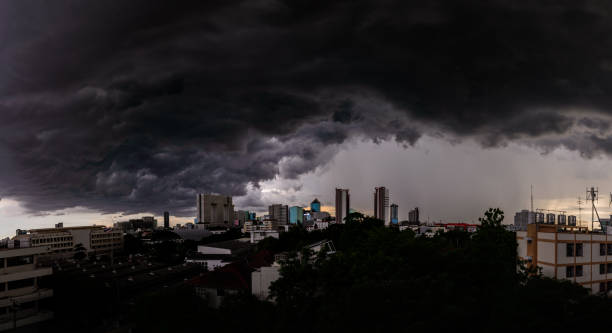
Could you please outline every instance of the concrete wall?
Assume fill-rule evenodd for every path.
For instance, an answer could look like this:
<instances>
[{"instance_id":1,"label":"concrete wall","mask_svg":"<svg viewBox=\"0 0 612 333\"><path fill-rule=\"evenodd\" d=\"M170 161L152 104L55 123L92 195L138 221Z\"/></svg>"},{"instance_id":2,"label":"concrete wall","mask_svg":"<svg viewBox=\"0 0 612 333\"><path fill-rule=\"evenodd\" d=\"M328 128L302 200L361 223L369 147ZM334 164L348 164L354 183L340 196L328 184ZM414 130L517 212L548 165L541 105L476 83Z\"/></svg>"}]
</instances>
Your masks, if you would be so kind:
<instances>
[{"instance_id":1,"label":"concrete wall","mask_svg":"<svg viewBox=\"0 0 612 333\"><path fill-rule=\"evenodd\" d=\"M72 234L73 238L73 244L75 245L81 243L87 251L88 252L92 250L90 245L90 237L91 229L69 229L68 231Z\"/></svg>"},{"instance_id":2,"label":"concrete wall","mask_svg":"<svg viewBox=\"0 0 612 333\"><path fill-rule=\"evenodd\" d=\"M280 271L279 273L280 266L273 266L269 267L262 267L258 270L252 273L252 294L262 300L266 300L270 293L269 286L275 281L280 278Z\"/></svg>"}]
</instances>

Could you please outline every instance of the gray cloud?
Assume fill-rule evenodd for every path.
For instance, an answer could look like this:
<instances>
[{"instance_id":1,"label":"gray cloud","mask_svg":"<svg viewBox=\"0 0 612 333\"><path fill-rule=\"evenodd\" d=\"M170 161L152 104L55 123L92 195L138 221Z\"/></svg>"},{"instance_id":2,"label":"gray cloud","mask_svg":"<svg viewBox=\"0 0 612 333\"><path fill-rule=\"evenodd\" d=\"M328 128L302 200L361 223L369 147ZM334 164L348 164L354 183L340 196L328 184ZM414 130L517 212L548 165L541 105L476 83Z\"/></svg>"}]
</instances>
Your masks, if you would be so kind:
<instances>
[{"instance_id":1,"label":"gray cloud","mask_svg":"<svg viewBox=\"0 0 612 333\"><path fill-rule=\"evenodd\" d=\"M211 191L244 196L247 185L276 177L295 178L325 164L348 139L395 140L406 146L414 145L424 133L447 136L451 141L473 136L485 146L500 146L512 140L538 146L545 151L561 146L580 151L585 157L612 153L609 126L612 49L607 39L611 30L610 6L596 1L563 4L535 1L524 4L504 1L432 1L421 3L394 1L186 1L178 5L159 1L49 2L24 0L0 3L0 172L0 195L16 198L33 211L49 211L74 206L90 207L105 212L173 209L177 215L191 213L196 192ZM592 110L589 117L575 112L579 110ZM261 201L251 197L246 202L251 206Z\"/></svg>"}]
</instances>

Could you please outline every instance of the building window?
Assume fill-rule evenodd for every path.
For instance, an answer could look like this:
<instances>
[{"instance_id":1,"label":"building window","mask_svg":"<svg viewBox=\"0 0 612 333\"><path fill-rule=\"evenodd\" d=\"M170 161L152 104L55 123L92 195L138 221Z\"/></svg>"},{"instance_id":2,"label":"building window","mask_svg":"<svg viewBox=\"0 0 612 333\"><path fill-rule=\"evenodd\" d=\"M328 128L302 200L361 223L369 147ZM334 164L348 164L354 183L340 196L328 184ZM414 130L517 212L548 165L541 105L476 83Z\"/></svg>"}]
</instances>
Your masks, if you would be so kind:
<instances>
[{"instance_id":1,"label":"building window","mask_svg":"<svg viewBox=\"0 0 612 333\"><path fill-rule=\"evenodd\" d=\"M576 254L574 254L578 257L582 257L583 255L583 244L581 243L577 243L576 246L576 250L575 248Z\"/></svg>"},{"instance_id":2,"label":"building window","mask_svg":"<svg viewBox=\"0 0 612 333\"><path fill-rule=\"evenodd\" d=\"M572 266L566 266L566 277L569 278L574 277L574 267Z\"/></svg>"},{"instance_id":3,"label":"building window","mask_svg":"<svg viewBox=\"0 0 612 333\"><path fill-rule=\"evenodd\" d=\"M602 282L600 282L599 285L599 292L602 293L606 291L606 283Z\"/></svg>"},{"instance_id":4,"label":"building window","mask_svg":"<svg viewBox=\"0 0 612 333\"><path fill-rule=\"evenodd\" d=\"M612 255L612 244L606 244L607 248L607 255Z\"/></svg>"},{"instance_id":5,"label":"building window","mask_svg":"<svg viewBox=\"0 0 612 333\"><path fill-rule=\"evenodd\" d=\"M604 264L599 264L599 273L602 274L606 274L606 265Z\"/></svg>"},{"instance_id":6,"label":"building window","mask_svg":"<svg viewBox=\"0 0 612 333\"><path fill-rule=\"evenodd\" d=\"M579 265L575 267L575 275L576 277L580 277L583 276L583 266L581 265Z\"/></svg>"},{"instance_id":7,"label":"building window","mask_svg":"<svg viewBox=\"0 0 612 333\"><path fill-rule=\"evenodd\" d=\"M607 266L606 273L612 273L612 263L608 263Z\"/></svg>"},{"instance_id":8,"label":"building window","mask_svg":"<svg viewBox=\"0 0 612 333\"><path fill-rule=\"evenodd\" d=\"M33 256L29 255L31 256L25 256L11 257L7 258L7 267L10 267L24 265L33 264Z\"/></svg>"},{"instance_id":9,"label":"building window","mask_svg":"<svg viewBox=\"0 0 612 333\"><path fill-rule=\"evenodd\" d=\"M607 253L607 249L606 244L600 244L600 256L605 256Z\"/></svg>"},{"instance_id":10,"label":"building window","mask_svg":"<svg viewBox=\"0 0 612 333\"><path fill-rule=\"evenodd\" d=\"M574 255L574 244L572 243L567 243L566 246L566 256L569 257L573 257Z\"/></svg>"},{"instance_id":11,"label":"building window","mask_svg":"<svg viewBox=\"0 0 612 333\"><path fill-rule=\"evenodd\" d=\"M11 290L34 286L34 278L27 278L29 279L25 279L13 281L9 281L8 284L8 290Z\"/></svg>"}]
</instances>

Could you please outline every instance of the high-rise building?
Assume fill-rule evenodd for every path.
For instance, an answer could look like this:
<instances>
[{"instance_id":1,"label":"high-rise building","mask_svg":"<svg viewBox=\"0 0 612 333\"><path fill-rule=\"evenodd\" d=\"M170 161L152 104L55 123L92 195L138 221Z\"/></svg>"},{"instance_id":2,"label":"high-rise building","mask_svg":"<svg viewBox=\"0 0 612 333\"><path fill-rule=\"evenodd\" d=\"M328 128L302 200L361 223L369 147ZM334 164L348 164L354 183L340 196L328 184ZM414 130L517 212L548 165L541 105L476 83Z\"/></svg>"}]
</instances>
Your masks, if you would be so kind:
<instances>
[{"instance_id":1,"label":"high-rise building","mask_svg":"<svg viewBox=\"0 0 612 333\"><path fill-rule=\"evenodd\" d=\"M169 229L170 227L170 216L168 211L164 212L164 227L165 229Z\"/></svg>"},{"instance_id":2,"label":"high-rise building","mask_svg":"<svg viewBox=\"0 0 612 333\"><path fill-rule=\"evenodd\" d=\"M269 218L272 222L274 226L286 225L289 221L289 213L288 206L286 205L279 204L269 205Z\"/></svg>"},{"instance_id":3,"label":"high-rise building","mask_svg":"<svg viewBox=\"0 0 612 333\"><path fill-rule=\"evenodd\" d=\"M398 215L398 208L399 208L397 204L391 204L390 209L390 220L392 224L398 224L399 220Z\"/></svg>"},{"instance_id":4,"label":"high-rise building","mask_svg":"<svg viewBox=\"0 0 612 333\"><path fill-rule=\"evenodd\" d=\"M384 225L388 224L387 215L387 211L389 208L389 190L384 187L376 187L374 194L374 217L382 221L386 224Z\"/></svg>"},{"instance_id":5,"label":"high-rise building","mask_svg":"<svg viewBox=\"0 0 612 333\"><path fill-rule=\"evenodd\" d=\"M418 225L420 224L419 215L419 211L418 207L413 208L415 209L409 211L408 218L408 220L409 224L414 225Z\"/></svg>"},{"instance_id":6,"label":"high-rise building","mask_svg":"<svg viewBox=\"0 0 612 333\"><path fill-rule=\"evenodd\" d=\"M304 210L302 207L296 206L291 206L289 210L289 223L292 224L303 224Z\"/></svg>"},{"instance_id":7,"label":"high-rise building","mask_svg":"<svg viewBox=\"0 0 612 333\"><path fill-rule=\"evenodd\" d=\"M336 195L335 196L335 205L336 223L345 223L344 219L349 215L350 205L350 195L348 189L344 189L336 188L335 191Z\"/></svg>"},{"instance_id":8,"label":"high-rise building","mask_svg":"<svg viewBox=\"0 0 612 333\"><path fill-rule=\"evenodd\" d=\"M240 210L236 212L235 213L236 217L235 218L236 221L238 226L243 226L245 222L249 221L254 220L254 215L251 215L252 213L248 211ZM251 216L253 216L252 220L251 217Z\"/></svg>"},{"instance_id":9,"label":"high-rise building","mask_svg":"<svg viewBox=\"0 0 612 333\"><path fill-rule=\"evenodd\" d=\"M321 210L321 205L318 199L316 197L311 203L310 208L311 206L311 212L320 212Z\"/></svg>"},{"instance_id":10,"label":"high-rise building","mask_svg":"<svg viewBox=\"0 0 612 333\"><path fill-rule=\"evenodd\" d=\"M527 225L530 224L534 223L536 214L527 210L523 210L521 211L516 213L514 219L514 224L516 228L516 230L527 230Z\"/></svg>"},{"instance_id":11,"label":"high-rise building","mask_svg":"<svg viewBox=\"0 0 612 333\"><path fill-rule=\"evenodd\" d=\"M205 224L206 227L221 227L230 226L234 216L234 207L231 196L227 196L210 194L198 194L197 199L198 213L197 222Z\"/></svg>"}]
</instances>

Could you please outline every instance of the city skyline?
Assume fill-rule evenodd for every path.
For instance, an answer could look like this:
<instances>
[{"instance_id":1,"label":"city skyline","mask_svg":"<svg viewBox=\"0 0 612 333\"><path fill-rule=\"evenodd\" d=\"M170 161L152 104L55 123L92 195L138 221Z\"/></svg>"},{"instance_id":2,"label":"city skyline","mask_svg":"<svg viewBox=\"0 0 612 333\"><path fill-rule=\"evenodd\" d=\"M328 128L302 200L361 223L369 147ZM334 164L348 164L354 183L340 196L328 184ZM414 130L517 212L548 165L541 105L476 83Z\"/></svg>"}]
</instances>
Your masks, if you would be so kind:
<instances>
[{"instance_id":1,"label":"city skyline","mask_svg":"<svg viewBox=\"0 0 612 333\"><path fill-rule=\"evenodd\" d=\"M351 207L372 214L368 190L386 183L403 219L409 207L420 207L424 219L475 221L484 208L500 207L508 214L528 207L529 185L534 184L539 208L577 210L575 202L585 187L598 186L604 193L612 191L611 162L612 119L609 81L611 52L600 34L590 33L608 29L607 12L594 5L567 4L552 8L545 4L515 5L499 2L477 5L461 1L448 8L416 3L379 7L375 4L329 4L300 9L260 3L247 8L232 2L211 5L192 3L180 8L161 3L70 4L62 1L30 7L9 1L0 4L0 60L0 234L18 225L31 228L63 221L76 224L111 223L114 216L173 213L172 221L185 221L196 216L192 198L198 193L214 192L232 196L239 208L262 211L277 201L300 206L315 196L333 207L333 187L352 188ZM327 17L314 31L300 19ZM353 25L345 18L350 7L365 25ZM571 34L556 34L570 25L573 33L591 38L573 38ZM567 21L571 13L593 20ZM511 22L524 22L521 29ZM437 47L427 41L437 39Z\"/></svg>"}]
</instances>

